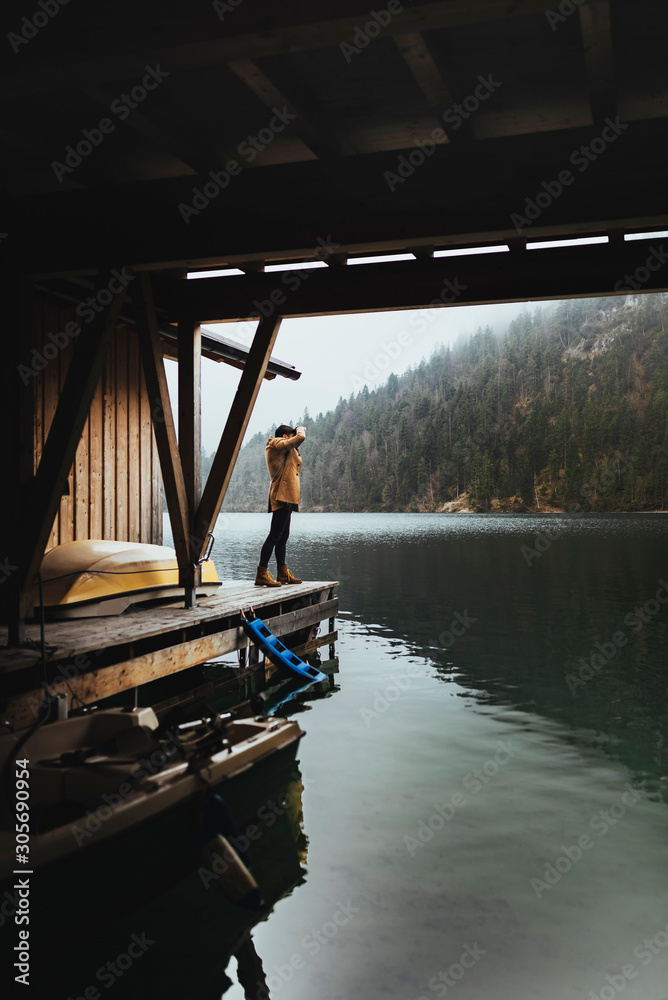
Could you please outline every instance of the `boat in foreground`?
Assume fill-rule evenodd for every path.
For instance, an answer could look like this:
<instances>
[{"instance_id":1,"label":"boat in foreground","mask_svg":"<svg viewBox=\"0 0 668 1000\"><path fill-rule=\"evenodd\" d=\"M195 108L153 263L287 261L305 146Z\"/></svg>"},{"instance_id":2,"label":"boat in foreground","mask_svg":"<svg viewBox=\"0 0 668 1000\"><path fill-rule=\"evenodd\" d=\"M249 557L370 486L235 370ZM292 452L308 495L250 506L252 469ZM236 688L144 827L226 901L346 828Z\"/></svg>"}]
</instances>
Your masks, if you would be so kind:
<instances>
[{"instance_id":1,"label":"boat in foreground","mask_svg":"<svg viewBox=\"0 0 668 1000\"><path fill-rule=\"evenodd\" d=\"M115 918L190 874L201 863L199 851L210 796L222 797L238 827L248 820L264 797L270 797L272 775L293 761L303 732L296 721L214 715L164 729L151 708L97 710L36 728L27 734L10 733L0 738L0 757L7 791L2 808L0 835L1 924L15 937L14 918L24 905L15 883L24 871L30 887L30 934L44 953ZM22 800L28 808L30 835L16 837L17 806ZM28 801L11 791L16 788L29 790ZM251 783L255 802L248 801Z\"/></svg>"}]
</instances>

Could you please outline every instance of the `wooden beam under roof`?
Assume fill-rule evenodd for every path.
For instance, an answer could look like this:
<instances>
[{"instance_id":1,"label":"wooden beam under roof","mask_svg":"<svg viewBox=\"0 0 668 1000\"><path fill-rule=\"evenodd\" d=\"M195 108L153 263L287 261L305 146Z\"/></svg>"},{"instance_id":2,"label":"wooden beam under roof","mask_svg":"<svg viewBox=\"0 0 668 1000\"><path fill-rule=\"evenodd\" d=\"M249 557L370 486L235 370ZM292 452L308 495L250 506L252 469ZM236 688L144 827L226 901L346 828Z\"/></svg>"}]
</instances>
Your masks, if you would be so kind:
<instances>
[{"instance_id":1,"label":"wooden beam under roof","mask_svg":"<svg viewBox=\"0 0 668 1000\"><path fill-rule=\"evenodd\" d=\"M123 126L131 129L159 151L166 151L195 173L207 174L212 169L222 168L234 157L224 149L211 145L202 133L197 133L183 122L175 123L173 116L169 131L154 121L143 111L132 110L128 108L128 114L123 120ZM117 95L99 85L85 84L79 89L107 111ZM247 165L241 160L241 166Z\"/></svg>"},{"instance_id":2,"label":"wooden beam under roof","mask_svg":"<svg viewBox=\"0 0 668 1000\"><path fill-rule=\"evenodd\" d=\"M456 101L452 88L444 79L422 33L414 32L395 36L394 41L430 107L435 113L438 120L437 125L445 134L445 141L454 142L473 139L473 135L468 123L461 118L459 128L454 128L446 117Z\"/></svg>"},{"instance_id":3,"label":"wooden beam under roof","mask_svg":"<svg viewBox=\"0 0 668 1000\"><path fill-rule=\"evenodd\" d=\"M308 113L282 91L254 61L247 59L234 59L227 64L229 68L262 102L266 107L274 112L287 112L287 117L291 119L287 127L309 149L320 159L335 156L349 155L355 152L354 148L337 137L331 127L317 127L313 113Z\"/></svg>"},{"instance_id":4,"label":"wooden beam under roof","mask_svg":"<svg viewBox=\"0 0 668 1000\"><path fill-rule=\"evenodd\" d=\"M594 223L624 225L626 220L643 220L641 226L660 228L668 202L668 149L665 142L665 120L633 121L584 172L574 169L569 157L598 133L590 126L542 134L439 145L413 175L390 191L384 178L387 171L397 172L398 155L390 152L338 159L336 186L322 160L246 170L185 225L178 204L193 204L193 192L207 182L205 176L173 178L154 184L139 184L18 200L7 206L4 228L12 233L12 253L17 266L32 274L75 273L118 254L134 266L181 262L191 269L213 259L234 263L246 260L314 255L319 240L333 239L333 253L356 246L360 249L460 242L470 233L487 242L510 235L512 214L523 210L526 200L541 191L541 181L552 181L563 167L572 170L575 180L530 226L530 232L580 232ZM77 232L79 239L62 244L63 227ZM134 233L129 249L128 232Z\"/></svg>"},{"instance_id":5,"label":"wooden beam under roof","mask_svg":"<svg viewBox=\"0 0 668 1000\"><path fill-rule=\"evenodd\" d=\"M250 10L241 5L221 28L212 10L211 21L202 20L203 29L201 38L184 37L179 24L171 33L169 24L164 28L161 45L137 44L131 50L73 62L65 48L65 55L44 59L30 69L0 75L2 84L28 93L46 87L53 89L68 89L73 83L94 82L136 78L144 73L146 64L160 62L167 70L198 69L242 59L255 59L353 43L354 34L371 19L368 0L355 0L356 10L344 16L314 17L315 6L301 5L291 8L286 18L286 6L268 2L260 12L255 4ZM404 4L381 31L387 36L415 31L425 31L545 13L545 0L430 0ZM129 23L134 5L127 4ZM123 17L123 4L119 1L119 18ZM262 23L262 31L255 26ZM330 9L336 11L336 3Z\"/></svg>"},{"instance_id":6,"label":"wooden beam under roof","mask_svg":"<svg viewBox=\"0 0 668 1000\"><path fill-rule=\"evenodd\" d=\"M617 110L617 91L614 70L610 4L609 0L589 0L578 9L587 75L589 81L592 119L595 124L602 123L606 117L616 118Z\"/></svg>"},{"instance_id":7,"label":"wooden beam under roof","mask_svg":"<svg viewBox=\"0 0 668 1000\"><path fill-rule=\"evenodd\" d=\"M633 293L634 274L641 268L642 279L639 292L668 291L668 239L651 241L614 242L609 244L533 250L479 255L351 266L314 271L308 282L281 298L280 310L283 318L402 309L437 308L448 306ZM275 274L222 279L210 278L197 282L175 281L159 283L164 305L175 311L184 308L196 311L204 321L243 319L254 316L257 303L269 303L278 287Z\"/></svg>"}]
</instances>

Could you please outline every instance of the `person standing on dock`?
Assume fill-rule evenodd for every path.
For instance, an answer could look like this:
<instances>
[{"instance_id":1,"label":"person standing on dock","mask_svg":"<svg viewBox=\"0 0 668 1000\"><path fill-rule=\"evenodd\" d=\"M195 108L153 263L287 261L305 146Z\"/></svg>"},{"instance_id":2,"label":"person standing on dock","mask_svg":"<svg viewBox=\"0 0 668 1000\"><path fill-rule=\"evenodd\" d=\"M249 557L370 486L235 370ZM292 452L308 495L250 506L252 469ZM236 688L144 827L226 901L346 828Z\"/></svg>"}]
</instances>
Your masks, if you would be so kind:
<instances>
[{"instance_id":1,"label":"person standing on dock","mask_svg":"<svg viewBox=\"0 0 668 1000\"><path fill-rule=\"evenodd\" d=\"M302 462L299 447L306 438L306 429L302 424L294 428L284 424L276 428L275 436L269 438L265 447L265 458L271 481L269 495L268 510L272 515L270 531L262 547L255 582L256 586L279 586L283 584L297 584L303 582L291 573L286 564L286 547L289 536L292 510L298 511L300 495L300 469ZM273 578L267 567L274 549L277 563L277 579Z\"/></svg>"}]
</instances>

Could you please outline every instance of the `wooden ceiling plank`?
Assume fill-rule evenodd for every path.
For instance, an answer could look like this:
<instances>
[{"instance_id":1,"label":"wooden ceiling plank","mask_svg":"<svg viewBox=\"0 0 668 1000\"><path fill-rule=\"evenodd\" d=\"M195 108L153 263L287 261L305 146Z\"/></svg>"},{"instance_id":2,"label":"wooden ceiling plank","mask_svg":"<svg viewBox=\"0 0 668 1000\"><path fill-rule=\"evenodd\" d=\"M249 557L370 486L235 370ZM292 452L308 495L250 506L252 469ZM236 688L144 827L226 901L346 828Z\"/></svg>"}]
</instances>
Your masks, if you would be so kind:
<instances>
[{"instance_id":1,"label":"wooden ceiling plank","mask_svg":"<svg viewBox=\"0 0 668 1000\"><path fill-rule=\"evenodd\" d=\"M617 111L617 90L614 71L613 49L610 4L609 0L590 0L578 9L586 69L590 87L592 118L595 125L601 122L607 117L615 118Z\"/></svg>"},{"instance_id":2,"label":"wooden ceiling plank","mask_svg":"<svg viewBox=\"0 0 668 1000\"><path fill-rule=\"evenodd\" d=\"M127 108L128 113L123 119L123 124L138 134L150 144L160 151L167 151L176 159L196 173L206 173L212 169L224 166L232 157L223 150L214 148L203 142L201 135L181 123L177 124L173 122L169 131L154 121L144 113ZM107 111L114 101L115 95L99 86L85 85L79 89Z\"/></svg>"},{"instance_id":3,"label":"wooden ceiling plank","mask_svg":"<svg viewBox=\"0 0 668 1000\"><path fill-rule=\"evenodd\" d=\"M247 59L236 59L228 63L229 68L262 102L270 110L288 119L287 127L320 159L354 153L352 148L339 141L331 128L319 128L315 125L313 113L309 113L280 89L254 61Z\"/></svg>"},{"instance_id":4,"label":"wooden ceiling plank","mask_svg":"<svg viewBox=\"0 0 668 1000\"><path fill-rule=\"evenodd\" d=\"M360 3L360 11L354 15L297 23L288 21L261 31L211 37L212 33L198 40L155 47L138 47L135 51L95 57L75 64L68 55L41 61L39 68L1 75L3 86L33 92L48 86L52 90L64 89L85 81L107 81L133 78L144 72L147 64L154 65L159 62L168 71L215 66L241 59L256 59L353 43L354 34L370 19L367 3ZM420 32L545 13L544 0L443 0L405 4L382 31L388 36L414 31Z\"/></svg>"},{"instance_id":5,"label":"wooden ceiling plank","mask_svg":"<svg viewBox=\"0 0 668 1000\"><path fill-rule=\"evenodd\" d=\"M395 35L394 42L423 94L428 105L436 114L438 125L444 133L446 141L450 142L469 137L467 129L453 130L447 123L444 116L456 101L451 86L444 79L422 34L418 32Z\"/></svg>"}]
</instances>

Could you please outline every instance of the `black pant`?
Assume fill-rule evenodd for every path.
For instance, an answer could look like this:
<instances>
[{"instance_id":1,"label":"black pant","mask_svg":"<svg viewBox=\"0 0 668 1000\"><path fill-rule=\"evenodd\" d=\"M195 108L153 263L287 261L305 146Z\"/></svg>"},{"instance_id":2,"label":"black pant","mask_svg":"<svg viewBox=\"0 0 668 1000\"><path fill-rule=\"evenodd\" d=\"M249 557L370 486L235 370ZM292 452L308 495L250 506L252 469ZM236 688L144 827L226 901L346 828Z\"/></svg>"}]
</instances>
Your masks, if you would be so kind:
<instances>
[{"instance_id":1,"label":"black pant","mask_svg":"<svg viewBox=\"0 0 668 1000\"><path fill-rule=\"evenodd\" d=\"M286 547L289 536L292 504L286 504L272 512L270 532L262 547L260 557L260 566L266 568L274 549L278 566L284 565L286 561Z\"/></svg>"}]
</instances>

